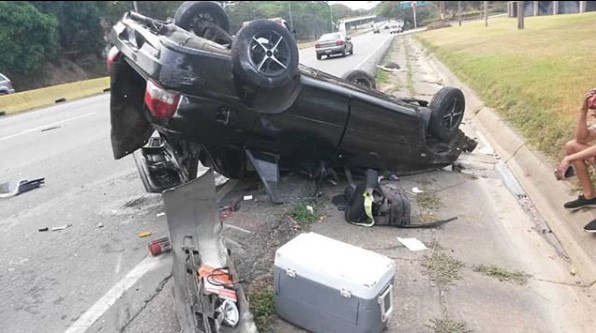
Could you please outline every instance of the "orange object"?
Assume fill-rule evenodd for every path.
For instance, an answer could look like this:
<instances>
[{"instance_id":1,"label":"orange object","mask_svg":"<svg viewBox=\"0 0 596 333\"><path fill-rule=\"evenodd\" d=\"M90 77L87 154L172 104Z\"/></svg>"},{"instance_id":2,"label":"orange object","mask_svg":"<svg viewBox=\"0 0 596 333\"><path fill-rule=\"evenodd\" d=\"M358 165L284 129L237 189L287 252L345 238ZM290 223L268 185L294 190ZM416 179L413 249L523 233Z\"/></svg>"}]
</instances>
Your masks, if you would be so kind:
<instances>
[{"instance_id":1,"label":"orange object","mask_svg":"<svg viewBox=\"0 0 596 333\"><path fill-rule=\"evenodd\" d=\"M201 265L197 272L200 278L203 279L205 290L208 292L214 293L222 298L231 300L235 302L237 301L237 295L234 288L234 283L231 276L226 269L220 268L213 268L207 265Z\"/></svg>"}]
</instances>

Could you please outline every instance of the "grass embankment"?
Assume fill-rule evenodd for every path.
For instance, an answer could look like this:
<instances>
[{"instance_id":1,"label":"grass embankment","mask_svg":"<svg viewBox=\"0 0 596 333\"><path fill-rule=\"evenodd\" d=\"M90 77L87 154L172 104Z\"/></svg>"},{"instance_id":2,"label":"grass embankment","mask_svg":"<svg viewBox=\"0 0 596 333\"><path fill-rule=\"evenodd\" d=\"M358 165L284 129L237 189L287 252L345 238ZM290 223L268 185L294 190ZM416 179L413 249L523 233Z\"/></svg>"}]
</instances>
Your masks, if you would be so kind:
<instances>
[{"instance_id":1,"label":"grass embankment","mask_svg":"<svg viewBox=\"0 0 596 333\"><path fill-rule=\"evenodd\" d=\"M535 147L555 159L561 156L563 144L573 137L578 109L585 92L596 86L595 68L596 60L596 12L589 13L526 18L524 30L517 30L516 18L501 18L490 20L487 29L482 21L465 23L461 28L457 26L421 33L417 38L461 79L479 94L488 105L494 108Z\"/></svg>"}]
</instances>

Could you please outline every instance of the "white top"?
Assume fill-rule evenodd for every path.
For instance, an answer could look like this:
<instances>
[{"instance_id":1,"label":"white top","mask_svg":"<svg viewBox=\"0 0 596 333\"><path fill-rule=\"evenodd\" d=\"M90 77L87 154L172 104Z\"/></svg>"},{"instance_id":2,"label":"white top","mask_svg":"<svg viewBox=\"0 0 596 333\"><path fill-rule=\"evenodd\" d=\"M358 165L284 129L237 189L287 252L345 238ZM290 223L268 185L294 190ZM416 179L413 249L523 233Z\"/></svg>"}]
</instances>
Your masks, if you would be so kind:
<instances>
[{"instance_id":1,"label":"white top","mask_svg":"<svg viewBox=\"0 0 596 333\"><path fill-rule=\"evenodd\" d=\"M301 234L278 249L275 258L275 266L288 273L316 282L337 290L347 292L351 295L364 299L371 299L379 295L387 284L395 276L395 266L393 260L380 254L311 232Z\"/></svg>"}]
</instances>

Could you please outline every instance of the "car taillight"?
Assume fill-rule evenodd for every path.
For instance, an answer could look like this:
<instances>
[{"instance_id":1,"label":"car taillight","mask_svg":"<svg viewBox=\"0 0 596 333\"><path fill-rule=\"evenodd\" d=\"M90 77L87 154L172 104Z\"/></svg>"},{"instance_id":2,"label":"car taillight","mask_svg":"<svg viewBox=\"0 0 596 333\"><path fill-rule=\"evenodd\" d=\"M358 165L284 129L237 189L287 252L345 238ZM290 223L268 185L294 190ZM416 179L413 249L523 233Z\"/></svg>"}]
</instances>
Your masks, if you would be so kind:
<instances>
[{"instance_id":1,"label":"car taillight","mask_svg":"<svg viewBox=\"0 0 596 333\"><path fill-rule=\"evenodd\" d=\"M120 52L119 51L116 46L113 46L108 53L107 60L107 64L108 70L110 70L113 63L116 59Z\"/></svg>"},{"instance_id":2,"label":"car taillight","mask_svg":"<svg viewBox=\"0 0 596 333\"><path fill-rule=\"evenodd\" d=\"M341 40L337 40L339 41L336 41L336 45L339 46L343 45L345 43Z\"/></svg>"},{"instance_id":3,"label":"car taillight","mask_svg":"<svg viewBox=\"0 0 596 333\"><path fill-rule=\"evenodd\" d=\"M152 115L158 118L165 119L172 117L176 110L181 96L179 92L169 91L161 87L149 79L147 82L144 101Z\"/></svg>"},{"instance_id":4,"label":"car taillight","mask_svg":"<svg viewBox=\"0 0 596 333\"><path fill-rule=\"evenodd\" d=\"M316 45L315 43L315 48L320 48L321 46L318 42Z\"/></svg>"}]
</instances>

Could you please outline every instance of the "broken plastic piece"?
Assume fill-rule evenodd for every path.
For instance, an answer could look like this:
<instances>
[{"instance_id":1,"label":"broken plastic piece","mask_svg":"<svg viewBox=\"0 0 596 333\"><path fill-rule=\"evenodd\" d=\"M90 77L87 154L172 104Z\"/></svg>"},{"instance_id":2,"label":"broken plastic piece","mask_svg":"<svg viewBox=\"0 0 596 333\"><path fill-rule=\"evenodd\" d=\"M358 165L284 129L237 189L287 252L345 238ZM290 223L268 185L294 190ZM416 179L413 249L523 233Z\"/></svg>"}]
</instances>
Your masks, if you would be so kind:
<instances>
[{"instance_id":1,"label":"broken plastic piece","mask_svg":"<svg viewBox=\"0 0 596 333\"><path fill-rule=\"evenodd\" d=\"M45 178L39 178L37 179L29 180L25 179L21 179L16 182L14 186L11 186L10 182L0 183L0 198L5 198L15 196L39 187L45 183Z\"/></svg>"},{"instance_id":2,"label":"broken plastic piece","mask_svg":"<svg viewBox=\"0 0 596 333\"><path fill-rule=\"evenodd\" d=\"M415 194L419 194L424 192L417 187L413 187L415 188L412 188L412 192Z\"/></svg>"},{"instance_id":3,"label":"broken plastic piece","mask_svg":"<svg viewBox=\"0 0 596 333\"><path fill-rule=\"evenodd\" d=\"M403 238L397 237L398 241L406 247L411 251L417 251L426 250L427 248L423 243L415 238Z\"/></svg>"},{"instance_id":4,"label":"broken plastic piece","mask_svg":"<svg viewBox=\"0 0 596 333\"><path fill-rule=\"evenodd\" d=\"M151 235L151 232L149 231L145 231L141 232L137 235L141 238L146 237Z\"/></svg>"},{"instance_id":5,"label":"broken plastic piece","mask_svg":"<svg viewBox=\"0 0 596 333\"><path fill-rule=\"evenodd\" d=\"M246 201L253 200L253 196L251 195L247 195L243 197L243 200Z\"/></svg>"},{"instance_id":6,"label":"broken plastic piece","mask_svg":"<svg viewBox=\"0 0 596 333\"><path fill-rule=\"evenodd\" d=\"M52 228L51 231L58 231L66 229L72 226L72 224L68 224L66 225L55 227Z\"/></svg>"},{"instance_id":7,"label":"broken plastic piece","mask_svg":"<svg viewBox=\"0 0 596 333\"><path fill-rule=\"evenodd\" d=\"M49 228L47 227L42 228L38 229L39 232L44 232L49 230Z\"/></svg>"}]
</instances>

